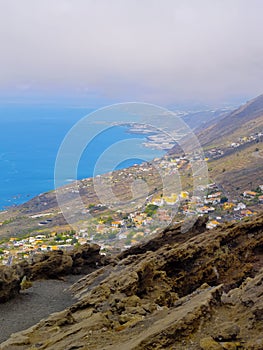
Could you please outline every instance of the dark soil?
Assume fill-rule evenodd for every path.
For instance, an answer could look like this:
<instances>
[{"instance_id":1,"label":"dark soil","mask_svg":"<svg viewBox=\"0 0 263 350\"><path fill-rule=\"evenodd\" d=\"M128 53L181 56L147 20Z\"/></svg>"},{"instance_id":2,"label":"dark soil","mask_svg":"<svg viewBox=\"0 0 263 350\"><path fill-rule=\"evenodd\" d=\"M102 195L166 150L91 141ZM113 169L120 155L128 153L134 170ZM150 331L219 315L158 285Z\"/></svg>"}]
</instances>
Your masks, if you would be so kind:
<instances>
[{"instance_id":1,"label":"dark soil","mask_svg":"<svg viewBox=\"0 0 263 350\"><path fill-rule=\"evenodd\" d=\"M9 338L11 334L31 327L42 319L55 312L61 311L71 305L75 301L68 289L72 284L78 280L81 276L66 276L65 281L59 280L49 280L35 281L32 287L26 290L21 292L19 296L3 304L0 304L0 344L8 338Z\"/></svg>"}]
</instances>

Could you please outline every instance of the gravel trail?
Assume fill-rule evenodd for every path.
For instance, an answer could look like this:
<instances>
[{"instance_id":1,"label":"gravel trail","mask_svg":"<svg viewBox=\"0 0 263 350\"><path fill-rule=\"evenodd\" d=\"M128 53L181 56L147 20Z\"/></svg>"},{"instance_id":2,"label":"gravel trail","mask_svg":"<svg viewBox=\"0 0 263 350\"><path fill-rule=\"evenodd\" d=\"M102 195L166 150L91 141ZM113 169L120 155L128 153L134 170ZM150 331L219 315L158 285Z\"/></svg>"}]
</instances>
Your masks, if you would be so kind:
<instances>
[{"instance_id":1,"label":"gravel trail","mask_svg":"<svg viewBox=\"0 0 263 350\"><path fill-rule=\"evenodd\" d=\"M68 289L75 282L83 276L66 276L65 281L57 280L45 280L33 282L33 286L25 291L21 291L20 295L9 301L0 305L0 343L9 338L11 334L28 328L40 321L42 319L50 315L51 313L61 311L74 303L75 300L72 296Z\"/></svg>"}]
</instances>

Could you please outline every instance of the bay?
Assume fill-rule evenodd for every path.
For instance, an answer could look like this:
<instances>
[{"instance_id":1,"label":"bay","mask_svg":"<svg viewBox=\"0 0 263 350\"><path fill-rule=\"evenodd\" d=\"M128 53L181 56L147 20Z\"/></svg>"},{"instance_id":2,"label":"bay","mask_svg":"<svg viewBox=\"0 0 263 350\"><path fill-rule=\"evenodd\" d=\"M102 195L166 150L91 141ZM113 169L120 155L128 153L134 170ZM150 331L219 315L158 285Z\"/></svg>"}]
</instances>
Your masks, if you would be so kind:
<instances>
[{"instance_id":1,"label":"bay","mask_svg":"<svg viewBox=\"0 0 263 350\"><path fill-rule=\"evenodd\" d=\"M10 105L0 105L0 209L11 206L20 204L41 193L54 189L54 167L58 151L62 141L71 128L82 118L91 112L91 109L59 106L25 105ZM163 152L144 147L145 135L137 135L129 134L127 128L120 126L115 126L109 128L92 140L84 151L80 160L78 170L78 179L94 176L95 167L101 155L113 145L119 142L118 153L110 152L110 159L104 160L96 171L101 174L112 170L113 163L116 169L126 168L135 164L161 156ZM128 145L121 141L133 138L133 154L139 156L130 158L125 154L129 154ZM71 180L64 178L65 182Z\"/></svg>"}]
</instances>

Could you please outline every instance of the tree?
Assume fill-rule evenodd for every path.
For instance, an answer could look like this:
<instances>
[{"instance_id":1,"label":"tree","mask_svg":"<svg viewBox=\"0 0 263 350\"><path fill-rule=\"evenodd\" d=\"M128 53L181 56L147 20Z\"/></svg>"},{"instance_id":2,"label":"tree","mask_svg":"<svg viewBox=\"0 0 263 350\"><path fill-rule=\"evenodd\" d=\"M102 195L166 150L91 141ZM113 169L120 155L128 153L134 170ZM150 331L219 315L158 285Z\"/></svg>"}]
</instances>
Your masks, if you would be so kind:
<instances>
[{"instance_id":1,"label":"tree","mask_svg":"<svg viewBox=\"0 0 263 350\"><path fill-rule=\"evenodd\" d=\"M262 192L261 187L259 186L255 189L255 193L256 192L259 194L263 193Z\"/></svg>"},{"instance_id":2,"label":"tree","mask_svg":"<svg viewBox=\"0 0 263 350\"><path fill-rule=\"evenodd\" d=\"M222 204L226 202L228 202L228 198L226 196L222 196L220 200L221 205Z\"/></svg>"},{"instance_id":3,"label":"tree","mask_svg":"<svg viewBox=\"0 0 263 350\"><path fill-rule=\"evenodd\" d=\"M114 219L110 216L109 216L104 219L103 220L105 224L111 224L111 223L113 220Z\"/></svg>"},{"instance_id":4,"label":"tree","mask_svg":"<svg viewBox=\"0 0 263 350\"><path fill-rule=\"evenodd\" d=\"M72 246L73 245L77 243L78 241L76 237L73 237L71 241Z\"/></svg>"},{"instance_id":5,"label":"tree","mask_svg":"<svg viewBox=\"0 0 263 350\"><path fill-rule=\"evenodd\" d=\"M65 240L64 239L64 236L61 234L57 234L55 238L54 239L56 242L61 241Z\"/></svg>"},{"instance_id":6,"label":"tree","mask_svg":"<svg viewBox=\"0 0 263 350\"><path fill-rule=\"evenodd\" d=\"M147 207L146 207L144 212L148 215L147 216L151 217L152 216L157 212L158 208L158 206L153 204L148 204Z\"/></svg>"}]
</instances>

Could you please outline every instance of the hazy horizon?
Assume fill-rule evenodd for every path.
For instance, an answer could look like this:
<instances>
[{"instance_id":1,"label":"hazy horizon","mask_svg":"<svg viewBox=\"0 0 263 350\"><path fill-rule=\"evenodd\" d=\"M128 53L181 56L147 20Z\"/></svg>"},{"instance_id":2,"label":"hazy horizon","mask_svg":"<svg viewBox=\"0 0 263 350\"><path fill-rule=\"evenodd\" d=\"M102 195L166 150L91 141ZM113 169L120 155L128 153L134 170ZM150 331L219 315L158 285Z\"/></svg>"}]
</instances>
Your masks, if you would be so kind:
<instances>
[{"instance_id":1,"label":"hazy horizon","mask_svg":"<svg viewBox=\"0 0 263 350\"><path fill-rule=\"evenodd\" d=\"M64 103L76 105L84 105L95 108L109 104L126 101L140 101L158 104L165 106L184 105L198 105L221 106L231 104L237 105L262 93L263 67L263 47L261 37L263 29L262 15L263 2L256 0L216 0L212 2L207 0L194 1L190 0L184 2L168 0L122 1L118 0L108 1L77 0L73 2L66 0L40 2L36 1L0 0L0 35L1 45L0 68L0 103Z\"/></svg>"}]
</instances>

